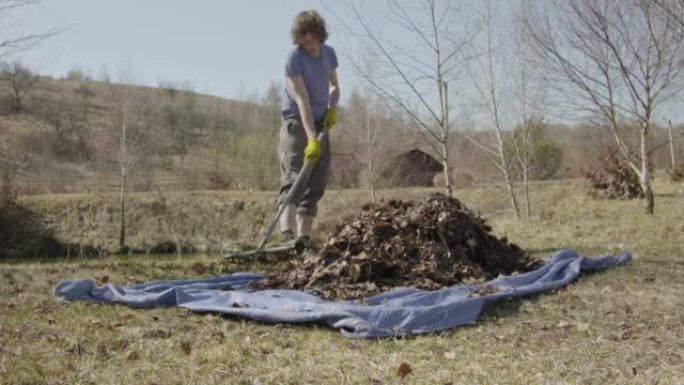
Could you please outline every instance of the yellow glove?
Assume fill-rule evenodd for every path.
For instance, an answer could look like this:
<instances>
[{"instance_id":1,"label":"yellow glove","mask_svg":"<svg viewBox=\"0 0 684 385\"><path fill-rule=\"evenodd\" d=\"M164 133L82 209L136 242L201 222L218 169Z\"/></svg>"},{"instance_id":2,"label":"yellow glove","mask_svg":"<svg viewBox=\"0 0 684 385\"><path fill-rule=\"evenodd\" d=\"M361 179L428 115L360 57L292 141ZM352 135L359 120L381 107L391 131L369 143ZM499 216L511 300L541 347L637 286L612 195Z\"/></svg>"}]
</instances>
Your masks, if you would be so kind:
<instances>
[{"instance_id":1,"label":"yellow glove","mask_svg":"<svg viewBox=\"0 0 684 385\"><path fill-rule=\"evenodd\" d=\"M308 139L308 143L305 149L305 157L306 159L310 159L314 162L316 161L319 156L321 151L320 144L318 140L314 138L310 139Z\"/></svg>"},{"instance_id":2,"label":"yellow glove","mask_svg":"<svg viewBox=\"0 0 684 385\"><path fill-rule=\"evenodd\" d=\"M326 112L323 119L326 128L331 129L333 125L335 125L337 121L337 108L335 107L330 107Z\"/></svg>"}]
</instances>

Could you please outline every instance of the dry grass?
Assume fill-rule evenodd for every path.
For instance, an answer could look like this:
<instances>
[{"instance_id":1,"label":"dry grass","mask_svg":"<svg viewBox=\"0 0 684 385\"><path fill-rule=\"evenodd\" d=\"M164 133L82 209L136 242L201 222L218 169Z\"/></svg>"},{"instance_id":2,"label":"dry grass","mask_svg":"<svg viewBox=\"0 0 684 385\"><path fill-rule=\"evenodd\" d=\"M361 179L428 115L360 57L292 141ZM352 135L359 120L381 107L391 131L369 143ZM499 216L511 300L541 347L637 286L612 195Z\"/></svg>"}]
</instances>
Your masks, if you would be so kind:
<instances>
[{"instance_id":1,"label":"dry grass","mask_svg":"<svg viewBox=\"0 0 684 385\"><path fill-rule=\"evenodd\" d=\"M314 325L270 325L214 315L201 315L174 308L144 310L84 303L58 304L50 291L59 280L75 277L89 277L122 285L154 279L217 274L235 270L264 271L278 266L221 266L215 256L116 256L92 259L38 260L0 263L0 384L314 384L327 383L358 384L684 384L684 240L684 195L681 186L658 180L656 184L656 216L643 215L643 201L594 201L585 196L578 181L537 186L533 198L535 217L519 222L508 213L493 214L489 219L495 231L541 256L563 247L573 247L589 255L612 254L624 249L633 252L635 259L630 265L581 277L577 283L554 293L502 303L487 310L483 318L473 325L409 339L347 340L339 332ZM350 213L368 198L365 191L335 191L325 196L322 228L333 225L338 215ZM468 189L456 193L470 208L486 213L496 213L507 207L504 194L496 189ZM401 198L425 195L425 190L383 191L383 195ZM402 363L408 364L412 372L402 379L397 372Z\"/></svg>"}]
</instances>

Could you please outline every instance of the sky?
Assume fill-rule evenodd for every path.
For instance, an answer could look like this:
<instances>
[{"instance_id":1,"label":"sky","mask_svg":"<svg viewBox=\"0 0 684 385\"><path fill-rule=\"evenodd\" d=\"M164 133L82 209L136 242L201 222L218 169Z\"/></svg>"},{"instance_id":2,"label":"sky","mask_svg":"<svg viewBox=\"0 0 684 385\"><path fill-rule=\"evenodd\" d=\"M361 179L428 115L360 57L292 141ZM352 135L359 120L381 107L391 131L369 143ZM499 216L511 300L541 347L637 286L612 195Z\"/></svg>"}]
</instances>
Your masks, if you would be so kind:
<instances>
[{"instance_id":1,"label":"sky","mask_svg":"<svg viewBox=\"0 0 684 385\"><path fill-rule=\"evenodd\" d=\"M297 13L305 9L317 9L326 17L325 10L318 0L263 0L233 1L205 0L201 1L179 0L43 0L40 4L20 7L11 13L11 33L16 34L37 33L56 27L63 29L61 33L38 46L21 53L18 57L37 72L59 78L65 76L70 70L79 69L97 79L105 67L114 81L125 70L129 68L136 83L155 86L162 82L190 85L195 91L235 99L245 99L255 95L263 96L272 80L282 82L285 57L292 46L289 34L292 20ZM340 82L355 75L341 67L339 72ZM335 45L335 33L331 31L330 45Z\"/></svg>"},{"instance_id":2,"label":"sky","mask_svg":"<svg viewBox=\"0 0 684 385\"><path fill-rule=\"evenodd\" d=\"M297 13L306 9L316 9L325 17L331 36L327 43L336 48L340 62L338 72L344 105L354 87L362 83L350 62L350 57L359 57L358 47L350 46L353 37L343 29L340 11L344 3L337 0L201 0L42 0L38 4L19 7L6 15L0 15L0 37L21 36L59 28L61 32L43 43L19 54L18 58L36 72L58 78L64 77L71 70L78 69L98 80L105 70L115 82L125 71L127 79L141 85L156 86L169 83L198 92L232 99L257 100L264 96L271 82L283 82L285 59L292 46L289 34L292 21ZM357 0L356 4L363 4L364 16L375 17L373 27L378 34L398 43L413 44L390 28L391 23L383 23L379 15L387 13L382 0ZM677 102L664 108L656 119L660 122L667 116L677 122L684 121L684 111ZM497 1L497 12L510 19L517 8L515 0ZM510 79L510 69L504 67L500 79ZM463 81L450 89L467 89L465 76ZM459 12L456 16L462 25L468 22ZM558 114L550 120L563 120L562 114ZM335 14L330 9L331 5L336 8ZM415 3L405 2L416 8ZM503 37L507 31L499 31Z\"/></svg>"}]
</instances>

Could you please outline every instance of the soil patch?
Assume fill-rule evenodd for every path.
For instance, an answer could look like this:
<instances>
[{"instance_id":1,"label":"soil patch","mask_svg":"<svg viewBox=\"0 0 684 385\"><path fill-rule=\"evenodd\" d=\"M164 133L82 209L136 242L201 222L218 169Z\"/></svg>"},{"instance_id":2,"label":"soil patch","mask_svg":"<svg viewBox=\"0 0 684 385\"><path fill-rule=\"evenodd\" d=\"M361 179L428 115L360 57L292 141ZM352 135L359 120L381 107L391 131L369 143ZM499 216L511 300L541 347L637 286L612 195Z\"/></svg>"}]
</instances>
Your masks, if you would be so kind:
<instances>
[{"instance_id":1,"label":"soil patch","mask_svg":"<svg viewBox=\"0 0 684 385\"><path fill-rule=\"evenodd\" d=\"M435 192L425 199L418 201L389 200L377 205L366 204L359 214L344 221L327 239L320 251L299 257L291 261L283 272L271 275L263 285L268 288L281 288L303 290L319 295L327 299L350 299L370 296L393 288L410 286L431 290L462 283L471 284L484 282L500 275L509 275L530 270L540 266L542 262L532 258L516 245L491 234L492 229L482 218L471 212L457 199Z\"/></svg>"}]
</instances>

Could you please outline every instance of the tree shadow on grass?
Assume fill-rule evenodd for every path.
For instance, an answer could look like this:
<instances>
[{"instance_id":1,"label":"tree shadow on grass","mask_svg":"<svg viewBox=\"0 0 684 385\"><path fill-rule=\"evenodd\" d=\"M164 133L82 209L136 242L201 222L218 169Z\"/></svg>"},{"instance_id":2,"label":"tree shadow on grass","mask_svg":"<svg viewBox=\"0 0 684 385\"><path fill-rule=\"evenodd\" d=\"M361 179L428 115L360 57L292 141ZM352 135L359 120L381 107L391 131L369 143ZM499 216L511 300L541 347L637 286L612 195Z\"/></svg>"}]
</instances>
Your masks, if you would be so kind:
<instances>
[{"instance_id":1,"label":"tree shadow on grass","mask_svg":"<svg viewBox=\"0 0 684 385\"><path fill-rule=\"evenodd\" d=\"M0 206L0 259L42 256L50 256L63 255L65 251L64 247L55 239L45 225L44 221L39 214L23 206L13 203L8 203Z\"/></svg>"}]
</instances>

